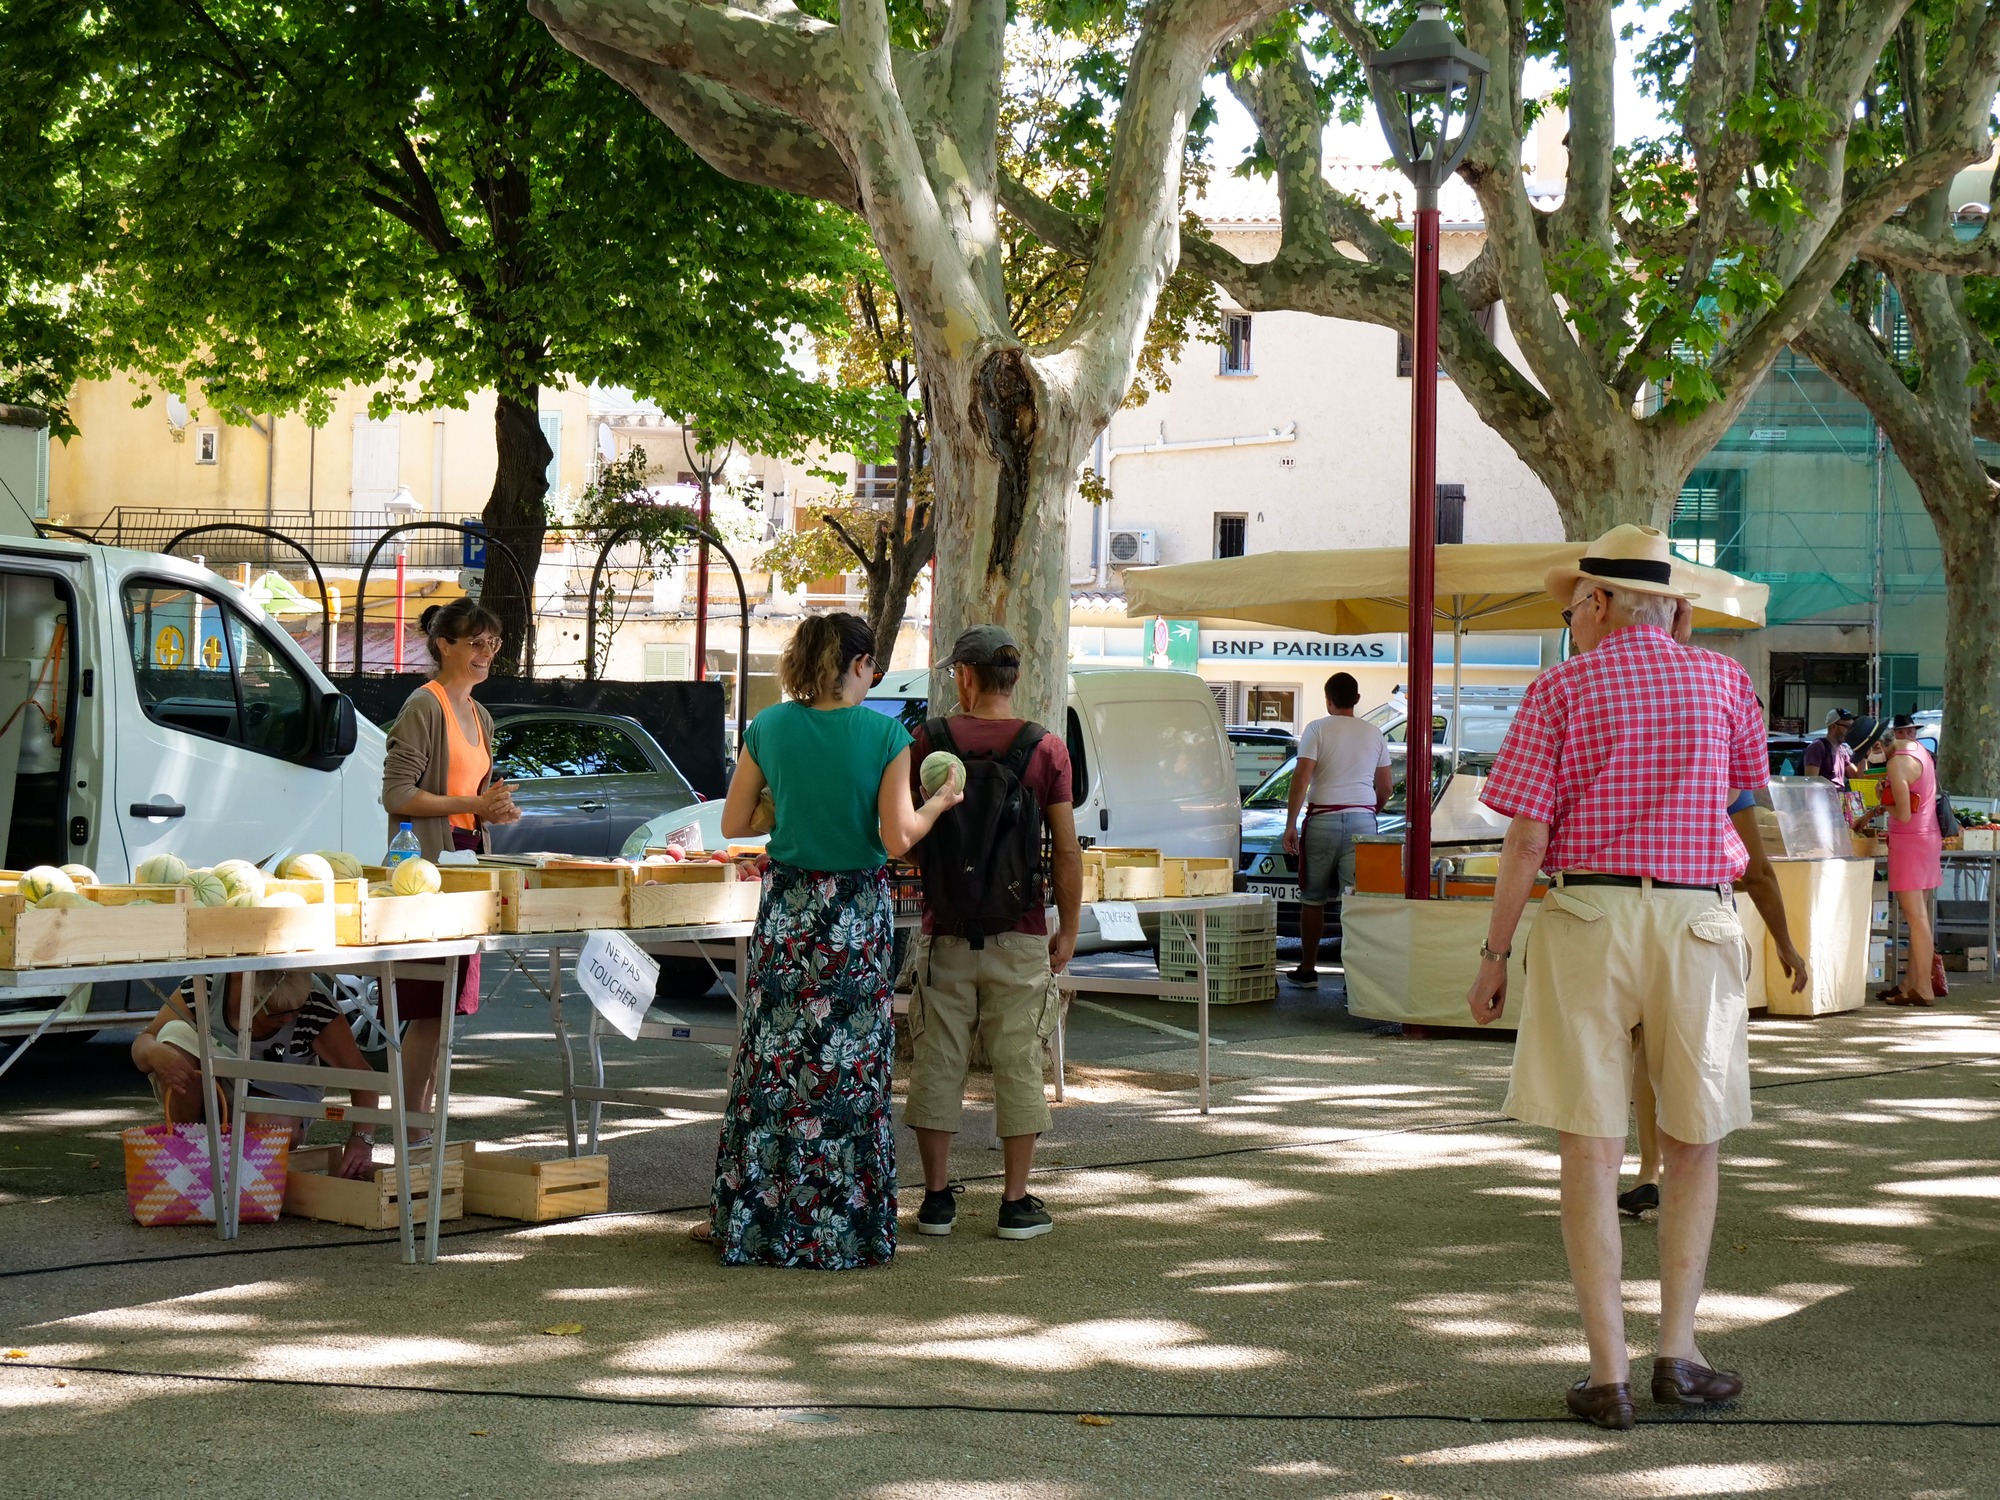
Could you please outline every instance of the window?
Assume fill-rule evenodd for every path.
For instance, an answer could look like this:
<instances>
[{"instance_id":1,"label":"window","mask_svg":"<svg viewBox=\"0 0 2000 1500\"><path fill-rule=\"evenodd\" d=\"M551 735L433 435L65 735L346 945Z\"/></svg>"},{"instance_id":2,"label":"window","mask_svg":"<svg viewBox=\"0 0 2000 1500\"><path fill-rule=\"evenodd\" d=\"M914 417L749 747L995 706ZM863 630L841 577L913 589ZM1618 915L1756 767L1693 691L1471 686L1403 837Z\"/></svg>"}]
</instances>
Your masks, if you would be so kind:
<instances>
[{"instance_id":1,"label":"window","mask_svg":"<svg viewBox=\"0 0 2000 1500\"><path fill-rule=\"evenodd\" d=\"M557 491L561 448L561 413L552 411L543 411L538 413L539 424L550 449L550 459L544 475L548 493L552 496Z\"/></svg>"},{"instance_id":2,"label":"window","mask_svg":"<svg viewBox=\"0 0 2000 1500\"><path fill-rule=\"evenodd\" d=\"M1075 708L1068 708L1067 713L1067 744L1072 770L1072 805L1082 805L1087 799L1090 783L1090 769L1081 720Z\"/></svg>"},{"instance_id":3,"label":"window","mask_svg":"<svg viewBox=\"0 0 2000 1500\"><path fill-rule=\"evenodd\" d=\"M219 463L219 429L212 427L197 428L195 455L196 464L213 465Z\"/></svg>"},{"instance_id":4,"label":"window","mask_svg":"<svg viewBox=\"0 0 2000 1500\"><path fill-rule=\"evenodd\" d=\"M155 723L291 761L305 758L311 749L314 694L298 669L266 635L213 596L180 584L135 581L124 588L124 606L141 709Z\"/></svg>"},{"instance_id":5,"label":"window","mask_svg":"<svg viewBox=\"0 0 2000 1500\"><path fill-rule=\"evenodd\" d=\"M1247 314L1225 315L1223 331L1224 335L1219 373L1225 376L1247 376L1252 374L1251 316Z\"/></svg>"},{"instance_id":6,"label":"window","mask_svg":"<svg viewBox=\"0 0 2000 1500\"><path fill-rule=\"evenodd\" d=\"M1397 378L1409 378L1414 357L1412 339L1407 335L1399 333L1397 339ZM1473 311L1473 317L1482 334L1490 340L1494 337L1497 320L1498 303L1492 303ZM1437 373L1440 378L1450 379L1441 361Z\"/></svg>"},{"instance_id":7,"label":"window","mask_svg":"<svg viewBox=\"0 0 2000 1500\"><path fill-rule=\"evenodd\" d=\"M652 773L654 768L637 743L614 725L546 720L530 720L497 724L494 742L496 768L508 780L533 780L554 777Z\"/></svg>"},{"instance_id":8,"label":"window","mask_svg":"<svg viewBox=\"0 0 2000 1500\"><path fill-rule=\"evenodd\" d=\"M654 643L645 643L642 652L642 681L687 681L693 679L692 645L682 643Z\"/></svg>"},{"instance_id":9,"label":"window","mask_svg":"<svg viewBox=\"0 0 2000 1500\"><path fill-rule=\"evenodd\" d=\"M1465 485L1440 483L1436 487L1436 542L1440 544L1461 544L1464 539Z\"/></svg>"},{"instance_id":10,"label":"window","mask_svg":"<svg viewBox=\"0 0 2000 1500\"><path fill-rule=\"evenodd\" d=\"M354 419L352 440L351 501L353 508L359 510L382 510L399 485L400 421L395 416L377 421L358 414Z\"/></svg>"},{"instance_id":11,"label":"window","mask_svg":"<svg viewBox=\"0 0 2000 1500\"><path fill-rule=\"evenodd\" d=\"M858 464L855 471L854 495L857 503L893 502L899 469L896 464Z\"/></svg>"},{"instance_id":12,"label":"window","mask_svg":"<svg viewBox=\"0 0 2000 1500\"><path fill-rule=\"evenodd\" d=\"M1742 542L1743 520L1742 471L1734 469L1697 469L1690 474L1678 497L1668 532L1675 552L1687 560L1733 572L1742 572L1744 553Z\"/></svg>"},{"instance_id":13,"label":"window","mask_svg":"<svg viewBox=\"0 0 2000 1500\"><path fill-rule=\"evenodd\" d=\"M1247 516L1242 514L1217 514L1214 519L1214 544L1213 557L1218 558L1240 557L1246 553Z\"/></svg>"}]
</instances>

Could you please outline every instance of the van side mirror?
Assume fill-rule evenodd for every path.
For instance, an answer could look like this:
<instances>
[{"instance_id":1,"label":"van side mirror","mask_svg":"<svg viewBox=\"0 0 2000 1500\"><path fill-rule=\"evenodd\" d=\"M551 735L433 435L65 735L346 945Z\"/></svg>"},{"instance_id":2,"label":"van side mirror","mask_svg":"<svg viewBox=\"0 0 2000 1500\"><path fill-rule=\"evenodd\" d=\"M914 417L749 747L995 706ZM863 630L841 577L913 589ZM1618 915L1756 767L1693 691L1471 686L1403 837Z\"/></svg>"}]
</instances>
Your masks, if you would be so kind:
<instances>
[{"instance_id":1,"label":"van side mirror","mask_svg":"<svg viewBox=\"0 0 2000 1500\"><path fill-rule=\"evenodd\" d=\"M354 701L342 692L334 691L323 695L320 712L316 762L322 769L332 769L353 752L358 744L358 718Z\"/></svg>"}]
</instances>

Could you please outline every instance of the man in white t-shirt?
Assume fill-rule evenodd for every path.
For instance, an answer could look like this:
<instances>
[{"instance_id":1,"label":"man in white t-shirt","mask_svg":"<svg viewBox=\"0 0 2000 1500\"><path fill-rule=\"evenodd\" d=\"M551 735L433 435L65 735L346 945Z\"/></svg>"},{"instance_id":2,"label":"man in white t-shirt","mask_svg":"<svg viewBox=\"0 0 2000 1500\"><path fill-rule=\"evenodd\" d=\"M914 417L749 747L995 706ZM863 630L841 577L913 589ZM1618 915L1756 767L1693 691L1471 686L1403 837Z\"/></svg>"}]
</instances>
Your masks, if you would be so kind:
<instances>
[{"instance_id":1,"label":"man in white t-shirt","mask_svg":"<svg viewBox=\"0 0 2000 1500\"><path fill-rule=\"evenodd\" d=\"M1377 830L1376 816L1391 795L1391 759L1384 735L1373 725L1354 716L1360 690L1353 675L1341 671L1324 683L1329 716L1309 723L1301 739L1298 760L1292 776L1284 849L1299 860L1301 963L1288 977L1300 988L1317 988L1316 966L1324 924L1323 903L1338 898L1354 884L1357 837Z\"/></svg>"}]
</instances>

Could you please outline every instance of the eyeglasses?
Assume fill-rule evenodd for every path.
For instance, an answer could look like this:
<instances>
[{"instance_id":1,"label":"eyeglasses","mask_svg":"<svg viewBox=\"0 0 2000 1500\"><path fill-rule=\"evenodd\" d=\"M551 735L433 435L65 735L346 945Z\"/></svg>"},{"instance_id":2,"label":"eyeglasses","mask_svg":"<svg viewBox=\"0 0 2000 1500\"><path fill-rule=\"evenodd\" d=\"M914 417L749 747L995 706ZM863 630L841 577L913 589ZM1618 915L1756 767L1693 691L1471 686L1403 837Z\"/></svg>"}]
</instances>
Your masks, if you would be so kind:
<instances>
[{"instance_id":1,"label":"eyeglasses","mask_svg":"<svg viewBox=\"0 0 2000 1500\"><path fill-rule=\"evenodd\" d=\"M1561 611L1561 618L1566 629L1571 626L1573 617L1573 608L1566 608Z\"/></svg>"}]
</instances>

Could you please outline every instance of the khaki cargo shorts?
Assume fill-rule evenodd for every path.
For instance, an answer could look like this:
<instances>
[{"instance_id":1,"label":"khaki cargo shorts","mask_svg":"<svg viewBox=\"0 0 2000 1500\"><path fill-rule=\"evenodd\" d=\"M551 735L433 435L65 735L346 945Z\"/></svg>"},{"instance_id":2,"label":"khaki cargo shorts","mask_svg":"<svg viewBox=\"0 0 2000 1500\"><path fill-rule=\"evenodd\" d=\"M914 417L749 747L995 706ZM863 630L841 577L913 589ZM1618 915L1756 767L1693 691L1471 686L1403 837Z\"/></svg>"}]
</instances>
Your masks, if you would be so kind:
<instances>
[{"instance_id":1,"label":"khaki cargo shorts","mask_svg":"<svg viewBox=\"0 0 2000 1500\"><path fill-rule=\"evenodd\" d=\"M975 1033L981 1038L994 1073L997 1136L1036 1135L1048 1129L1051 1118L1044 1091L1044 1057L1060 1016L1060 994L1048 960L1048 938L1037 934L1007 933L987 938L984 949L974 950L965 939L944 936L919 938L914 957L914 980L908 1018L914 1056L904 1118L912 1128L958 1131Z\"/></svg>"},{"instance_id":2,"label":"khaki cargo shorts","mask_svg":"<svg viewBox=\"0 0 2000 1500\"><path fill-rule=\"evenodd\" d=\"M1506 1113L1522 1121L1580 1135L1622 1139L1626 1136L1634 1052L1642 1052L1657 1096L1659 1129L1690 1145L1716 1141L1750 1122L1746 992L1749 952L1734 905L1711 891L1592 886L1550 890L1527 937L1526 978Z\"/></svg>"}]
</instances>

